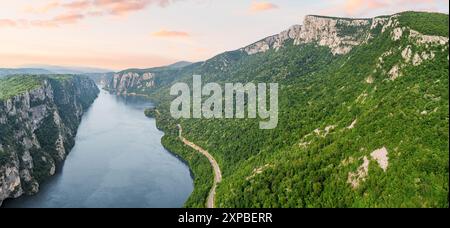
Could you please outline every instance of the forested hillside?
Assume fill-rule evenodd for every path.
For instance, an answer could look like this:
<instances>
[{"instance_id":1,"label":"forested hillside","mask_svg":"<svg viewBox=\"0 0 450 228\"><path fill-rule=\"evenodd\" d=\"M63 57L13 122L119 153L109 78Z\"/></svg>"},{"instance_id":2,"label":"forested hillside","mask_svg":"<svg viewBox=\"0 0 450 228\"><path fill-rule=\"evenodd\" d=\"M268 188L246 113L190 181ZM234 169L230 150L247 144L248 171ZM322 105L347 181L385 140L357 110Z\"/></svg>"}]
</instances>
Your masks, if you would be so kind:
<instances>
[{"instance_id":1,"label":"forested hillside","mask_svg":"<svg viewBox=\"0 0 450 228\"><path fill-rule=\"evenodd\" d=\"M222 169L223 181L218 188L216 198L218 207L448 207L449 149L448 26L448 14L406 12L390 16L359 20L316 17L309 20L317 23L318 34L325 33L326 39L283 36L267 39L246 48L222 54L204 62L195 64L176 70L159 71L171 72L170 77L146 93L158 102L158 126L167 133L163 142L171 151L178 153L189 162L196 175L196 191L185 206L202 206L204 202L210 181L200 181L208 170L207 161L200 159L192 160L196 152L181 148L176 124L182 123L185 136L213 154ZM203 75L204 82L254 82L279 82L279 124L275 130L259 130L258 119L189 119L175 120L170 117L169 108L171 98L167 89L177 81L191 82L193 73ZM294 34L299 28L294 28L287 34Z\"/></svg>"}]
</instances>

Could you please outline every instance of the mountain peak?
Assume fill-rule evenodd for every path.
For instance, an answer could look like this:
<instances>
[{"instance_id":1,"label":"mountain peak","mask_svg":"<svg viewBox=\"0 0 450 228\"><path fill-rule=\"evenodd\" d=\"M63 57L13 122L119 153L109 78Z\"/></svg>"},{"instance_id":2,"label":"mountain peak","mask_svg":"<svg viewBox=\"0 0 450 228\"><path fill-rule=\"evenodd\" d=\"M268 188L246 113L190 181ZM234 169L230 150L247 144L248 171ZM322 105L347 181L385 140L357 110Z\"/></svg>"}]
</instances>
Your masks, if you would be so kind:
<instances>
[{"instance_id":1,"label":"mountain peak","mask_svg":"<svg viewBox=\"0 0 450 228\"><path fill-rule=\"evenodd\" d=\"M332 53L336 55L345 54L349 52L353 47L364 42L368 35L367 33L371 25L372 19L355 19L330 17L313 15L309 15L305 17L303 25L294 25L277 35L271 36L242 49L250 55L267 51L271 49L277 50L284 45L285 42L289 40L293 40L295 45L315 42L321 46L326 46L330 48Z\"/></svg>"},{"instance_id":2,"label":"mountain peak","mask_svg":"<svg viewBox=\"0 0 450 228\"><path fill-rule=\"evenodd\" d=\"M448 15L437 13L406 11L396 14L371 18L344 18L315 15L307 15L304 20L303 25L293 25L288 29L276 35L270 36L266 38L241 49L249 55L265 52L272 49L277 50L282 47L289 40L293 41L294 45L298 45L308 43L315 43L320 46L325 46L330 48L331 52L335 55L341 55L346 54L351 51L354 47L364 43L373 37L373 33L376 33L376 28L380 27L383 34L386 30L403 27L410 27L413 29L419 29L423 34L431 35L448 36L448 30L445 29L448 23ZM432 27L427 26L429 21L433 21L436 25ZM446 20L442 19L446 17Z\"/></svg>"}]
</instances>

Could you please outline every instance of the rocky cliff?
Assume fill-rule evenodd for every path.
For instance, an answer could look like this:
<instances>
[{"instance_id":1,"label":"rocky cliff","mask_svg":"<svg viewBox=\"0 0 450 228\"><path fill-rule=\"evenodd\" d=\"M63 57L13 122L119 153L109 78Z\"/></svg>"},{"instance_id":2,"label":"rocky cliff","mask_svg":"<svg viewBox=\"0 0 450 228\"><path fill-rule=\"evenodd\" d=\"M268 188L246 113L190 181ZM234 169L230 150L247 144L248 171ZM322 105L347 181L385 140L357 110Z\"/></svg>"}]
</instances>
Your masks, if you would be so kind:
<instances>
[{"instance_id":1,"label":"rocky cliff","mask_svg":"<svg viewBox=\"0 0 450 228\"><path fill-rule=\"evenodd\" d=\"M321 46L326 46L330 48L333 54L346 54L355 46L359 45L369 38L370 34L370 28L374 20L375 19L355 19L337 18L318 16L306 16L303 25L295 25L279 34L266 38L242 49L250 55L267 51L271 49L277 50L284 45L287 41L292 40L295 45L314 42Z\"/></svg>"},{"instance_id":2,"label":"rocky cliff","mask_svg":"<svg viewBox=\"0 0 450 228\"><path fill-rule=\"evenodd\" d=\"M311 15L305 17L303 25L295 25L277 35L271 36L250 45L241 49L249 55L265 52L272 49L277 50L281 48L286 42L291 41L296 45L310 43L314 43L320 46L327 46L334 55L341 55L349 53L356 46L366 43L373 38L375 34L379 32L383 33L392 30L391 35L394 42L401 38L407 28L400 25L399 19L399 14L394 15L378 17L367 19L360 19L338 18ZM437 43L441 45L448 43L448 38L437 36L425 36L416 31L411 31L411 37L416 36L423 44L430 43Z\"/></svg>"},{"instance_id":3,"label":"rocky cliff","mask_svg":"<svg viewBox=\"0 0 450 228\"><path fill-rule=\"evenodd\" d=\"M77 76L60 78L56 77L48 77L40 79L40 85L36 88L0 101L0 205L5 198L16 198L24 194L33 194L38 192L40 183L50 176L54 175L57 167L64 160L74 144L74 139L84 111L90 106L97 96L99 90L92 79Z\"/></svg>"},{"instance_id":4,"label":"rocky cliff","mask_svg":"<svg viewBox=\"0 0 450 228\"><path fill-rule=\"evenodd\" d=\"M146 89L152 89L155 85L155 74L150 72L143 73L129 72L125 72L121 73L115 73L111 80L107 81L105 88L118 95L123 95L137 93L141 93L146 91Z\"/></svg>"}]
</instances>

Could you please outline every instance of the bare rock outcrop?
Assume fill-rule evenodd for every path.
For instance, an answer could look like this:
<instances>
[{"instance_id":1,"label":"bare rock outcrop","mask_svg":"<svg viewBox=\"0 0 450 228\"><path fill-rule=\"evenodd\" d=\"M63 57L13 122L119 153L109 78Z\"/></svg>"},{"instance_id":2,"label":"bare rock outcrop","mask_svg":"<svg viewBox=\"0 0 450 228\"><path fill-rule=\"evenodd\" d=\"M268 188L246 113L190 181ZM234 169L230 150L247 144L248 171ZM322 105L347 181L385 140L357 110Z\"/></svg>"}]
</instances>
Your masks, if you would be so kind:
<instances>
[{"instance_id":1,"label":"bare rock outcrop","mask_svg":"<svg viewBox=\"0 0 450 228\"><path fill-rule=\"evenodd\" d=\"M249 55L265 52L271 49L277 50L283 46L287 41L292 40L294 45L298 45L308 43L316 43L317 45L329 47L334 55L347 54L355 46L359 45L365 41L369 34L369 29L371 25L371 19L347 19L316 16L306 16L303 25L295 25L277 35L271 36L246 47L242 49Z\"/></svg>"},{"instance_id":2,"label":"bare rock outcrop","mask_svg":"<svg viewBox=\"0 0 450 228\"><path fill-rule=\"evenodd\" d=\"M119 95L126 95L126 94L143 92L147 90L155 87L155 74L150 72L143 73L129 72L125 72L123 73L118 73L114 75L111 81L106 84L106 88L115 93Z\"/></svg>"}]
</instances>

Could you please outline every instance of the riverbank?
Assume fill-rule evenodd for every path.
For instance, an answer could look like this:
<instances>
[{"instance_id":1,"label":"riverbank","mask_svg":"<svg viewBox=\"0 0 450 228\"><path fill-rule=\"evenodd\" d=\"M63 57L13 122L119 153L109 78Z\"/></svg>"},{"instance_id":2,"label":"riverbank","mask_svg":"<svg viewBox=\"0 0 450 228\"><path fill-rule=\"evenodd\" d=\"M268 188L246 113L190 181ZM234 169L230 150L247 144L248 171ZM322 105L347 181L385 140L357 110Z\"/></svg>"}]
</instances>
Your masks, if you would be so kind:
<instances>
[{"instance_id":1,"label":"riverbank","mask_svg":"<svg viewBox=\"0 0 450 228\"><path fill-rule=\"evenodd\" d=\"M183 137L182 133L183 131L182 126L178 123L177 127L179 130L179 139L186 145L197 151L205 156L209 161L214 171L214 182L207 199L206 207L209 208L215 208L215 198L217 185L222 181L222 173L218 164L214 157L206 150L200 147L199 146Z\"/></svg>"},{"instance_id":2,"label":"riverbank","mask_svg":"<svg viewBox=\"0 0 450 228\"><path fill-rule=\"evenodd\" d=\"M164 133L161 143L165 149L172 153L187 164L191 171L192 176L194 180L194 189L193 191L184 205L185 208L204 208L208 206L208 201L210 202L211 189L215 186L214 181L215 178L214 171L207 157L182 142L179 137L179 132L177 126L168 116L156 109L156 116L155 116L157 128Z\"/></svg>"}]
</instances>

